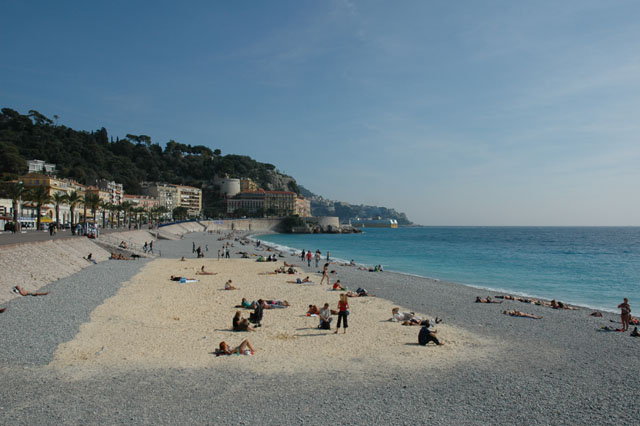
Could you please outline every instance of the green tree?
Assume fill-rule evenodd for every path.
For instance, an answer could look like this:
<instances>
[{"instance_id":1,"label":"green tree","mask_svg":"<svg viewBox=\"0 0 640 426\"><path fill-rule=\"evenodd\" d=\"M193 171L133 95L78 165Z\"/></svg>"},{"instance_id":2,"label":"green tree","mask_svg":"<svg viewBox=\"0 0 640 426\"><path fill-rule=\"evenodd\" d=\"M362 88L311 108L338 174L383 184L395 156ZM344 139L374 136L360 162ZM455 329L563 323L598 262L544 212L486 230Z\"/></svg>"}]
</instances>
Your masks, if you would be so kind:
<instances>
[{"instance_id":1,"label":"green tree","mask_svg":"<svg viewBox=\"0 0 640 426\"><path fill-rule=\"evenodd\" d=\"M55 192L52 197L52 200L55 205L56 219L56 225L57 229L60 229L60 225L59 216L60 205L65 204L67 199L67 194L62 192Z\"/></svg>"},{"instance_id":2,"label":"green tree","mask_svg":"<svg viewBox=\"0 0 640 426\"><path fill-rule=\"evenodd\" d=\"M187 218L188 214L188 209L185 207L180 206L173 209L173 216L174 220L183 220Z\"/></svg>"},{"instance_id":3,"label":"green tree","mask_svg":"<svg viewBox=\"0 0 640 426\"><path fill-rule=\"evenodd\" d=\"M130 201L126 201L122 203L121 202L120 207L124 214L125 221L125 226L130 226L131 224L131 211L133 207L133 205Z\"/></svg>"},{"instance_id":4,"label":"green tree","mask_svg":"<svg viewBox=\"0 0 640 426\"><path fill-rule=\"evenodd\" d=\"M101 201L99 206L102 211L102 228L106 230L106 213L107 211L111 211L111 206L112 204L108 202Z\"/></svg>"},{"instance_id":5,"label":"green tree","mask_svg":"<svg viewBox=\"0 0 640 426\"><path fill-rule=\"evenodd\" d=\"M85 217L87 208L91 210L93 219L93 224L96 225L96 212L100 206L100 199L98 194L92 193L86 194L84 199L85 209ZM86 224L86 216L85 218L85 226Z\"/></svg>"},{"instance_id":6,"label":"green tree","mask_svg":"<svg viewBox=\"0 0 640 426\"><path fill-rule=\"evenodd\" d=\"M32 202L36 205L37 218L37 230L41 229L40 228L41 220L41 213L42 207L47 205L52 202L52 198L49 194L49 190L44 186L35 187L28 191L27 195L27 199Z\"/></svg>"}]
</instances>

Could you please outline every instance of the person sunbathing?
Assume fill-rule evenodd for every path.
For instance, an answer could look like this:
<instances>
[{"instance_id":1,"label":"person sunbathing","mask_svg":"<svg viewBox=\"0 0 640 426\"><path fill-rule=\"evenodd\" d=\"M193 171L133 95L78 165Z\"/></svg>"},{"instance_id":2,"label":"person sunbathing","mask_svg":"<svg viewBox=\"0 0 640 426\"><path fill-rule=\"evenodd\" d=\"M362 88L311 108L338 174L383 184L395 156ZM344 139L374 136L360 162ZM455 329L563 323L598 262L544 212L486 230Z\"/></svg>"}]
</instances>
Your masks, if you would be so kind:
<instances>
[{"instance_id":1,"label":"person sunbathing","mask_svg":"<svg viewBox=\"0 0 640 426\"><path fill-rule=\"evenodd\" d=\"M225 284L225 290L237 290L238 288L232 285L232 280L228 280Z\"/></svg>"},{"instance_id":2,"label":"person sunbathing","mask_svg":"<svg viewBox=\"0 0 640 426\"><path fill-rule=\"evenodd\" d=\"M309 305L309 308L306 314L308 316L315 315L319 315L320 312L317 306L315 305Z\"/></svg>"},{"instance_id":3,"label":"person sunbathing","mask_svg":"<svg viewBox=\"0 0 640 426\"><path fill-rule=\"evenodd\" d=\"M550 306L554 309L576 310L579 308L571 307L559 301L557 303L555 299L551 300L549 307Z\"/></svg>"},{"instance_id":4,"label":"person sunbathing","mask_svg":"<svg viewBox=\"0 0 640 426\"><path fill-rule=\"evenodd\" d=\"M236 348L230 346L224 341L220 342L219 347L215 352L216 356L237 354L240 355L253 355L255 352L255 350L248 339L244 339Z\"/></svg>"},{"instance_id":5,"label":"person sunbathing","mask_svg":"<svg viewBox=\"0 0 640 426\"><path fill-rule=\"evenodd\" d=\"M267 300L263 301L263 307L264 309L285 308L290 306L290 305L286 300L282 301L276 300Z\"/></svg>"},{"instance_id":6,"label":"person sunbathing","mask_svg":"<svg viewBox=\"0 0 640 426\"><path fill-rule=\"evenodd\" d=\"M232 325L233 330L236 331L248 331L252 332L255 331L249 324L249 323L248 319L244 318L242 318L241 313L241 311L237 311L233 318Z\"/></svg>"},{"instance_id":7,"label":"person sunbathing","mask_svg":"<svg viewBox=\"0 0 640 426\"><path fill-rule=\"evenodd\" d=\"M4 313L5 312L7 308L6 307L4 308L0 308L0 313Z\"/></svg>"},{"instance_id":8,"label":"person sunbathing","mask_svg":"<svg viewBox=\"0 0 640 426\"><path fill-rule=\"evenodd\" d=\"M287 281L287 283L302 284L306 283L313 284L313 282L311 282L309 276L308 276L303 279L298 278L294 281L291 280Z\"/></svg>"},{"instance_id":9,"label":"person sunbathing","mask_svg":"<svg viewBox=\"0 0 640 426\"><path fill-rule=\"evenodd\" d=\"M16 285L13 289L14 293L19 294L22 296L44 296L49 294L49 292L30 292L23 289L18 285Z\"/></svg>"},{"instance_id":10,"label":"person sunbathing","mask_svg":"<svg viewBox=\"0 0 640 426\"><path fill-rule=\"evenodd\" d=\"M399 307L395 307L393 308L392 309L392 318L388 319L388 321L397 322L403 322L408 321L416 316L414 312L399 312Z\"/></svg>"},{"instance_id":11,"label":"person sunbathing","mask_svg":"<svg viewBox=\"0 0 640 426\"><path fill-rule=\"evenodd\" d=\"M201 270L198 272L196 272L196 275L215 275L218 273L213 272L205 271L205 267L206 266L202 265Z\"/></svg>"},{"instance_id":12,"label":"person sunbathing","mask_svg":"<svg viewBox=\"0 0 640 426\"><path fill-rule=\"evenodd\" d=\"M97 263L93 257L93 254L91 253L90 252L86 258L82 258L94 264L96 264Z\"/></svg>"},{"instance_id":13,"label":"person sunbathing","mask_svg":"<svg viewBox=\"0 0 640 426\"><path fill-rule=\"evenodd\" d=\"M540 319L544 318L542 316L538 316L531 314L527 313L523 313L515 309L514 309L510 311L507 310L503 311L503 314L515 317L520 317L536 319Z\"/></svg>"},{"instance_id":14,"label":"person sunbathing","mask_svg":"<svg viewBox=\"0 0 640 426\"><path fill-rule=\"evenodd\" d=\"M355 292L348 291L347 293L347 297L375 297L375 295L370 294L366 289L362 288L358 288Z\"/></svg>"},{"instance_id":15,"label":"person sunbathing","mask_svg":"<svg viewBox=\"0 0 640 426\"><path fill-rule=\"evenodd\" d=\"M187 280L194 280L195 282L195 278L189 278L182 276L177 276L171 275L170 278L170 280L174 281L178 281L178 282L182 280L182 279Z\"/></svg>"},{"instance_id":16,"label":"person sunbathing","mask_svg":"<svg viewBox=\"0 0 640 426\"><path fill-rule=\"evenodd\" d=\"M341 285L341 284L340 280L337 280L333 285L332 289L335 291L342 291L347 290L347 288Z\"/></svg>"},{"instance_id":17,"label":"person sunbathing","mask_svg":"<svg viewBox=\"0 0 640 426\"><path fill-rule=\"evenodd\" d=\"M235 305L236 308L255 309L256 305L257 305L256 301L249 303L246 298L242 298L241 304L239 305Z\"/></svg>"},{"instance_id":18,"label":"person sunbathing","mask_svg":"<svg viewBox=\"0 0 640 426\"><path fill-rule=\"evenodd\" d=\"M481 297L477 296L475 302L476 303L502 303L502 301L496 301L494 300L489 296L488 295L486 299L479 298Z\"/></svg>"}]
</instances>

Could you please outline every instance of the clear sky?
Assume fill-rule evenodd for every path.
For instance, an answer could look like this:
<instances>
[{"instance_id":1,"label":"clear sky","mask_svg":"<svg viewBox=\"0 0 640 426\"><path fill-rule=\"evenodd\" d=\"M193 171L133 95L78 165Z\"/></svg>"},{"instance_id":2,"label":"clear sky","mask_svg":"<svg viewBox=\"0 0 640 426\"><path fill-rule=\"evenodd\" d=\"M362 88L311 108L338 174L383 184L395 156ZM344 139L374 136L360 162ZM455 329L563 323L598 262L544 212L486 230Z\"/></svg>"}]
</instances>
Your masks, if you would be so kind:
<instances>
[{"instance_id":1,"label":"clear sky","mask_svg":"<svg viewBox=\"0 0 640 426\"><path fill-rule=\"evenodd\" d=\"M386 1L150 1L3 1L0 10L0 105L25 113L32 108L74 129L93 130L105 126L111 135L146 134L163 146L169 140L221 149L224 154L243 154L273 164L312 191L331 199L392 207L407 213L414 222L427 225L640 225L640 1Z\"/></svg>"}]
</instances>

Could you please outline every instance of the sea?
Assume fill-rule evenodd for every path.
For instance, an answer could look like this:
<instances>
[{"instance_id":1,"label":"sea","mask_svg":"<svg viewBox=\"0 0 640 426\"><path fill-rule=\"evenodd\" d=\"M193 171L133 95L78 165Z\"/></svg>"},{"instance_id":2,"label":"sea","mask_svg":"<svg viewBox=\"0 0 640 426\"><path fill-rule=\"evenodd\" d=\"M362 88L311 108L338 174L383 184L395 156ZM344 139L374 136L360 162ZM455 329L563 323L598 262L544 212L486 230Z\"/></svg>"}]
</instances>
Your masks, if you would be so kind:
<instances>
[{"instance_id":1,"label":"sea","mask_svg":"<svg viewBox=\"0 0 640 426\"><path fill-rule=\"evenodd\" d=\"M524 296L558 300L568 303L618 313L617 307L624 297L628 297L632 308L640 303L640 227L401 227L396 229L384 228L365 228L361 234L270 234L253 237L279 247L282 251L321 250L324 259L328 250L332 260L348 262L352 260L365 266L382 265L384 270L425 277L472 286L486 291L477 291L480 296L508 293Z\"/></svg>"}]
</instances>

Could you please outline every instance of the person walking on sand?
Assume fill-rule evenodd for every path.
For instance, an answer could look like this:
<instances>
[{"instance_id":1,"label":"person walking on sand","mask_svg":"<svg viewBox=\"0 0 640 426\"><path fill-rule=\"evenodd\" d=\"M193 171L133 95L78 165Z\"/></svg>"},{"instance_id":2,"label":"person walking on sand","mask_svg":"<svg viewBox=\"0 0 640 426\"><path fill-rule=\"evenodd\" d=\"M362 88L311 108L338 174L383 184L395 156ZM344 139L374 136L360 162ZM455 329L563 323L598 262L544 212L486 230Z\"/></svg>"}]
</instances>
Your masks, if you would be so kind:
<instances>
[{"instance_id":1,"label":"person walking on sand","mask_svg":"<svg viewBox=\"0 0 640 426\"><path fill-rule=\"evenodd\" d=\"M311 251L308 251L306 257L307 255L307 260L308 266L309 268L311 264L312 256Z\"/></svg>"},{"instance_id":2,"label":"person walking on sand","mask_svg":"<svg viewBox=\"0 0 640 426\"><path fill-rule=\"evenodd\" d=\"M149 244L149 253L153 254L153 242L152 240Z\"/></svg>"},{"instance_id":3,"label":"person walking on sand","mask_svg":"<svg viewBox=\"0 0 640 426\"><path fill-rule=\"evenodd\" d=\"M192 242L192 253L195 253L196 251L196 249L195 242Z\"/></svg>"},{"instance_id":4,"label":"person walking on sand","mask_svg":"<svg viewBox=\"0 0 640 426\"><path fill-rule=\"evenodd\" d=\"M320 285L322 285L325 278L326 278L328 286L329 285L330 285L329 277L328 273L328 269L329 263L325 263L324 267L323 268L323 273Z\"/></svg>"},{"instance_id":5,"label":"person walking on sand","mask_svg":"<svg viewBox=\"0 0 640 426\"><path fill-rule=\"evenodd\" d=\"M217 254L217 259L220 260L220 249L218 249Z\"/></svg>"},{"instance_id":6,"label":"person walking on sand","mask_svg":"<svg viewBox=\"0 0 640 426\"><path fill-rule=\"evenodd\" d=\"M346 330L348 327L348 320L347 320L349 313L349 308L348 299L345 293L340 295L340 300L338 303L338 315L337 328L334 334L337 334L343 321L344 333L342 334L346 334Z\"/></svg>"},{"instance_id":7,"label":"person walking on sand","mask_svg":"<svg viewBox=\"0 0 640 426\"><path fill-rule=\"evenodd\" d=\"M630 306L628 302L628 298L624 298L623 303L619 304L618 306L621 310L621 314L622 330L624 331L628 331L629 325L630 314L631 310Z\"/></svg>"},{"instance_id":8,"label":"person walking on sand","mask_svg":"<svg viewBox=\"0 0 640 426\"><path fill-rule=\"evenodd\" d=\"M326 261L329 262L330 262L330 251L327 251Z\"/></svg>"}]
</instances>

